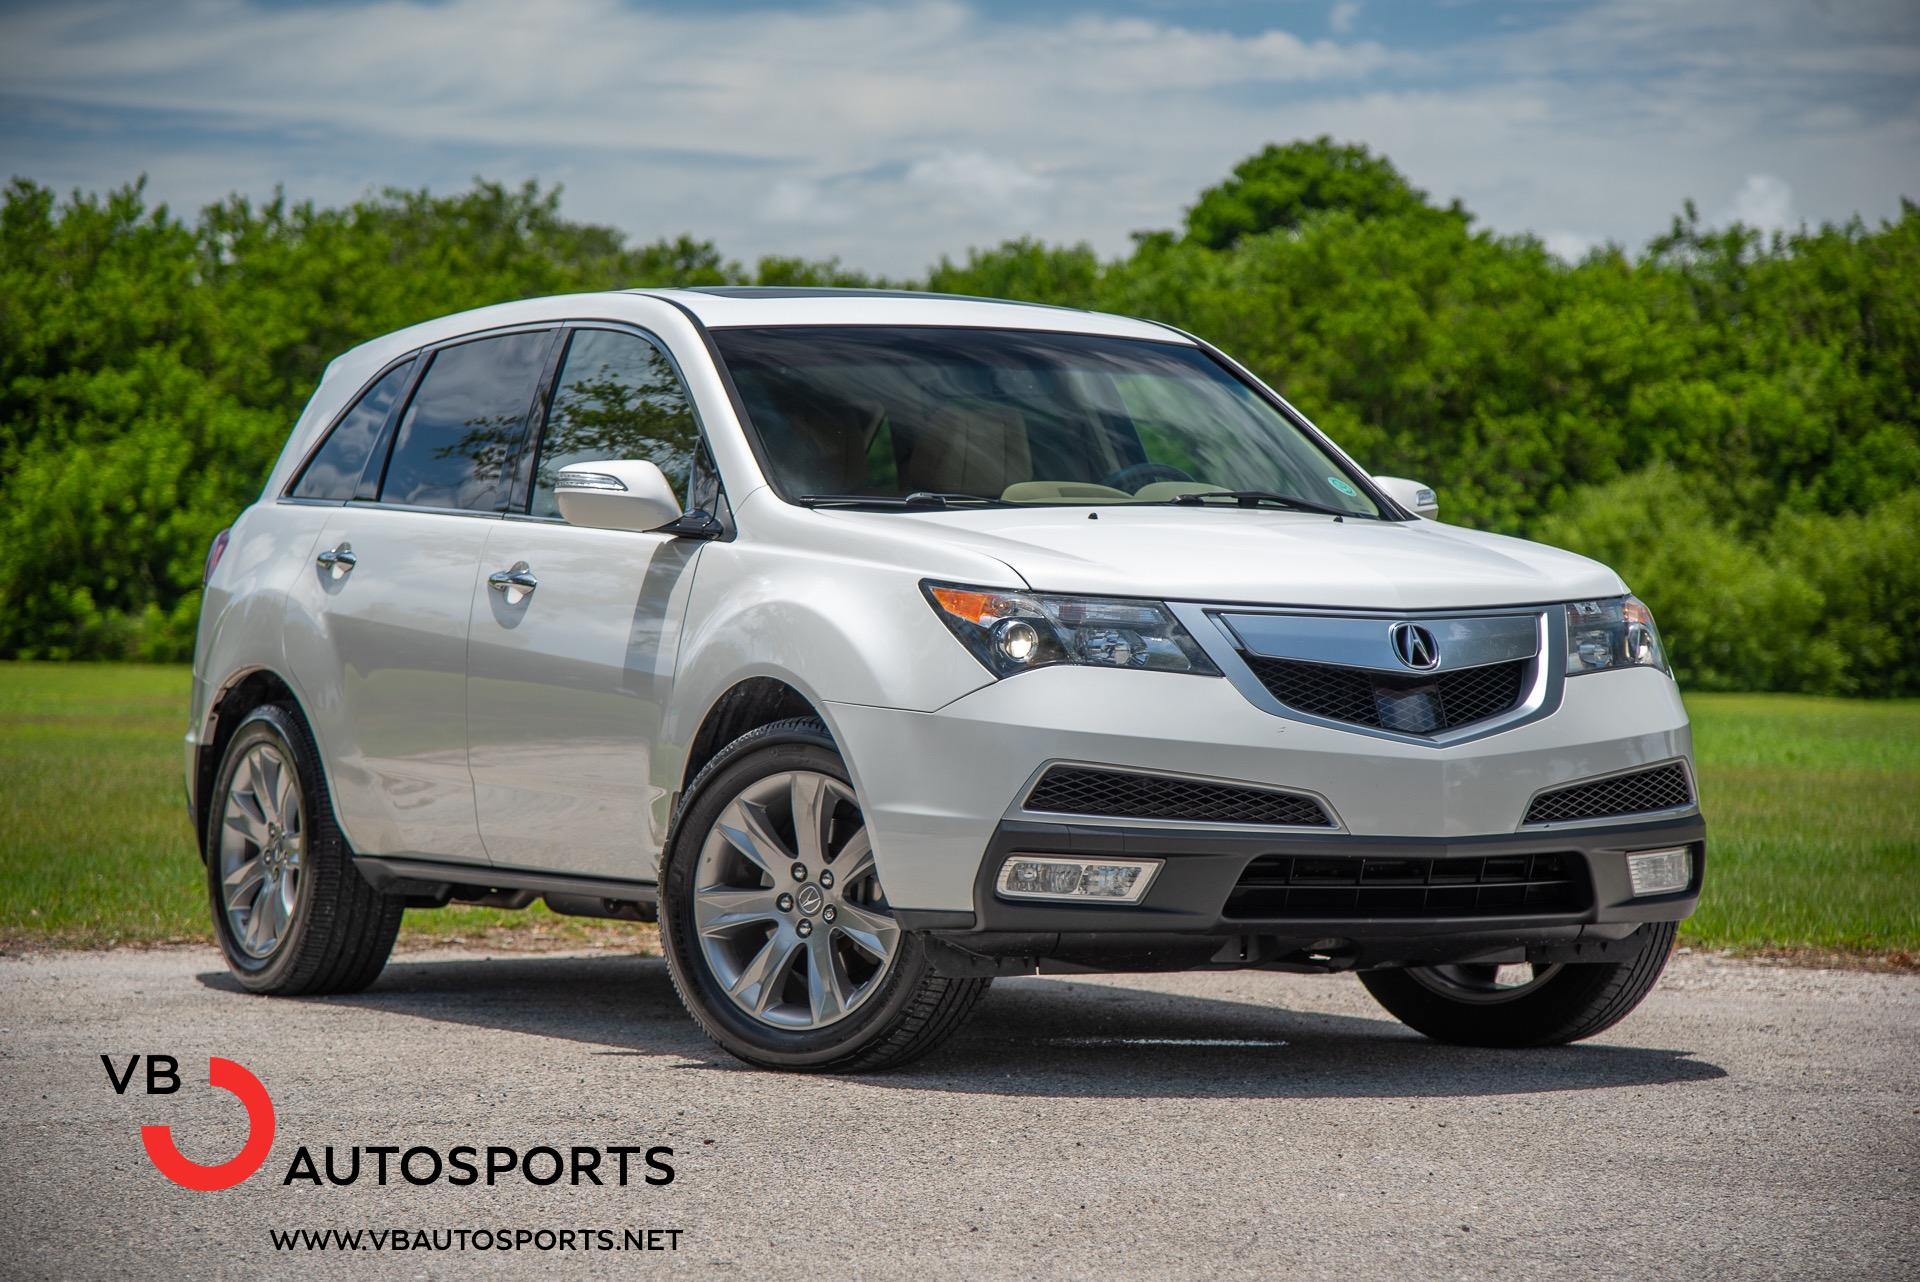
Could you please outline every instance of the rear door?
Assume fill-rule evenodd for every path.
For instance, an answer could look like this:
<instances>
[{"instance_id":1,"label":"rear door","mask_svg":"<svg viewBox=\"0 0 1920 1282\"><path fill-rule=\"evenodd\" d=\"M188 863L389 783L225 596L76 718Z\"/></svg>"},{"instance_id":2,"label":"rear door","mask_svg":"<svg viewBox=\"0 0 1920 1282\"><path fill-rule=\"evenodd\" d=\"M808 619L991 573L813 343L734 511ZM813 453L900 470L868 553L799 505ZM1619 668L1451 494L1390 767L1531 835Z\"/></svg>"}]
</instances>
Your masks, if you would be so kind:
<instances>
[{"instance_id":1,"label":"rear door","mask_svg":"<svg viewBox=\"0 0 1920 1282\"><path fill-rule=\"evenodd\" d=\"M313 598L307 612L319 627L287 636L288 655L307 688L318 739L326 747L337 815L357 853L485 862L466 757L466 644L474 586L489 533L498 528L512 490L511 465L523 443L529 411L558 331L549 327L464 340L421 353L419 375L400 412L390 418L348 498L329 519L299 589Z\"/></svg>"},{"instance_id":2,"label":"rear door","mask_svg":"<svg viewBox=\"0 0 1920 1282\"><path fill-rule=\"evenodd\" d=\"M701 447L696 418L685 385L662 343L637 330L582 325L569 334L535 445L526 499L491 529L473 595L467 690L469 758L485 848L496 865L651 881L667 815L667 794L651 778L652 756L672 687L685 605L703 543L652 533L575 528L562 522L553 495L553 476L562 465L599 459L650 459L660 465L686 507L690 481ZM529 590L491 577L515 572L538 583ZM701 505L717 506L703 478Z\"/></svg>"}]
</instances>

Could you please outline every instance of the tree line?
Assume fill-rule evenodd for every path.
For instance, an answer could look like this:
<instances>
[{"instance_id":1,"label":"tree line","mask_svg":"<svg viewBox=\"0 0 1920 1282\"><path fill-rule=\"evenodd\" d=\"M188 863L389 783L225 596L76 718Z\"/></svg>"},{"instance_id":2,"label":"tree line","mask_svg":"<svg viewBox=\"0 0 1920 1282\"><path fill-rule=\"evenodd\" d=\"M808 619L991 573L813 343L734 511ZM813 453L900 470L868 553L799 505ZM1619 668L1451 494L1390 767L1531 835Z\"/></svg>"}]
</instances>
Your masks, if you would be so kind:
<instances>
[{"instance_id":1,"label":"tree line","mask_svg":"<svg viewBox=\"0 0 1920 1282\"><path fill-rule=\"evenodd\" d=\"M1367 466L1436 485L1446 520L1562 545L1612 563L1655 609L1681 677L1692 688L1920 695L1920 205L1875 228L1856 221L1781 235L1703 225L1690 205L1641 252L1606 246L1569 265L1531 236L1476 230L1470 211L1433 202L1380 157L1324 139L1267 148L1200 195L1179 228L1137 234L1128 253L1105 259L1088 247L1021 240L943 260L922 279L886 282L833 262L768 257L746 266L692 236L634 244L613 229L564 219L557 190L480 183L454 196L392 190L339 208L233 197L188 219L147 200L142 184L66 197L15 178L0 208L0 656L174 660L191 653L202 559L210 538L251 501L326 362L355 343L436 315L513 298L614 287L727 283L893 285L1115 311L1164 321L1217 342L1286 394Z\"/></svg>"}]
</instances>

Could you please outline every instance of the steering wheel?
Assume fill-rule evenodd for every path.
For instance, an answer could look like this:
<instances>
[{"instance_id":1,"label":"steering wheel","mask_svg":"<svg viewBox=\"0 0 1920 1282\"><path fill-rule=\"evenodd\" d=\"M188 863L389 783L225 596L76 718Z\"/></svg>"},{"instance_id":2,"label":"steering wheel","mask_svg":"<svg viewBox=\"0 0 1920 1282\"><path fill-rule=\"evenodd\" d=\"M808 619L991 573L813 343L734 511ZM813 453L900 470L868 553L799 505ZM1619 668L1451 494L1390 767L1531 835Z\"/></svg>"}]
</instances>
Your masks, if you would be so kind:
<instances>
[{"instance_id":1,"label":"steering wheel","mask_svg":"<svg viewBox=\"0 0 1920 1282\"><path fill-rule=\"evenodd\" d=\"M1101 484L1132 494L1149 483L1160 481L1194 482L1195 478L1180 468L1162 463L1144 462L1122 468L1110 474Z\"/></svg>"}]
</instances>

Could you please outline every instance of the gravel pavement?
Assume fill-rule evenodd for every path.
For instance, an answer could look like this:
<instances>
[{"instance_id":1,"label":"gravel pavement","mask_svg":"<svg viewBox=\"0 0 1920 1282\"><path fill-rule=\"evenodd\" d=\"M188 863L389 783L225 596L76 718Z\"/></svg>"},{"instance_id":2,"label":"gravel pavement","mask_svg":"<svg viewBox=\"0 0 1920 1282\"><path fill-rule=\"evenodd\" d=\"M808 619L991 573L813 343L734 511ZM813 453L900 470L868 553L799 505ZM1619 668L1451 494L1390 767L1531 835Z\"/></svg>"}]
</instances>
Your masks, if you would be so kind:
<instances>
[{"instance_id":1,"label":"gravel pavement","mask_svg":"<svg viewBox=\"0 0 1920 1282\"><path fill-rule=\"evenodd\" d=\"M349 998L275 1001L238 992L210 950L51 954L0 960L0 1276L520 1276L935 1278L1920 1277L1920 976L1800 969L1681 955L1641 1011L1595 1042L1548 1051L1481 1052L1431 1045L1385 1017L1355 980L1251 973L1001 980L954 1042L910 1070L860 1079L795 1077L749 1070L717 1055L678 1007L661 960L605 954L495 956L439 951L399 957L371 992ZM672 1147L673 1182L649 1186L637 1156L629 1183L532 1185L515 1170L491 1187L374 1181L372 1153L354 1185L283 1184L303 1145L320 1165L330 1144L343 1167L350 1147ZM241 1149L243 1108L206 1082L210 1054L240 1061L268 1086L278 1118L274 1147L257 1175L227 1192L195 1193L166 1182L142 1153L140 1124L169 1124L187 1156L217 1163ZM270 1233L296 1229L679 1230L677 1251L468 1248L276 1252ZM173 1095L115 1094L99 1056L176 1055L183 1086Z\"/></svg>"}]
</instances>

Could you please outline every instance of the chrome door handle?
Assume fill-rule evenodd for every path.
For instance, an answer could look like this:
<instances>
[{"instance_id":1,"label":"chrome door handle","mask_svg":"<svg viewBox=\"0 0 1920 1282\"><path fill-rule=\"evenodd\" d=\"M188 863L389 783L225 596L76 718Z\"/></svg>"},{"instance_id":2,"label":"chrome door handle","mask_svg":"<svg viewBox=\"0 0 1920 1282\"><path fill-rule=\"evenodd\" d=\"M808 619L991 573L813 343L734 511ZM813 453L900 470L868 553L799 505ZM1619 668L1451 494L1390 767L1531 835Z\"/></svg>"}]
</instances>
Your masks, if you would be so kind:
<instances>
[{"instance_id":1,"label":"chrome door handle","mask_svg":"<svg viewBox=\"0 0 1920 1282\"><path fill-rule=\"evenodd\" d=\"M350 542L343 541L335 547L322 552L316 559L319 566L330 571L335 579L343 577L357 565L357 557L352 551Z\"/></svg>"},{"instance_id":2,"label":"chrome door handle","mask_svg":"<svg viewBox=\"0 0 1920 1282\"><path fill-rule=\"evenodd\" d=\"M523 560L515 563L511 568L493 573L489 577L489 585L493 590L507 595L510 602L515 602L531 593L538 587L539 581L531 571L527 562Z\"/></svg>"}]
</instances>

